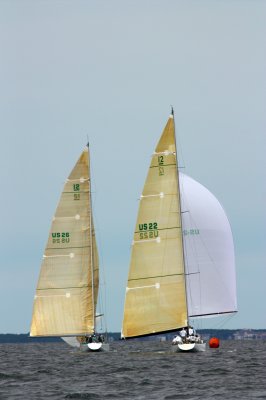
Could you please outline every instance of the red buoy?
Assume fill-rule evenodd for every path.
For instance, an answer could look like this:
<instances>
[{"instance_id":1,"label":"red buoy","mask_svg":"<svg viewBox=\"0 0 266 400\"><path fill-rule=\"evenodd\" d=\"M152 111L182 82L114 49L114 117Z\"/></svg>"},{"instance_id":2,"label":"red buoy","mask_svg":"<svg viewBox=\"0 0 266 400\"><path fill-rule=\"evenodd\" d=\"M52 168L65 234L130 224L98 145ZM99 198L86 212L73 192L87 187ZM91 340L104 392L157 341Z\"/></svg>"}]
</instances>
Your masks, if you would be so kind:
<instances>
[{"instance_id":1,"label":"red buoy","mask_svg":"<svg viewBox=\"0 0 266 400\"><path fill-rule=\"evenodd\" d=\"M211 338L210 337L209 343L209 347L212 348L219 348L219 343L220 345L219 339L215 337Z\"/></svg>"}]
</instances>

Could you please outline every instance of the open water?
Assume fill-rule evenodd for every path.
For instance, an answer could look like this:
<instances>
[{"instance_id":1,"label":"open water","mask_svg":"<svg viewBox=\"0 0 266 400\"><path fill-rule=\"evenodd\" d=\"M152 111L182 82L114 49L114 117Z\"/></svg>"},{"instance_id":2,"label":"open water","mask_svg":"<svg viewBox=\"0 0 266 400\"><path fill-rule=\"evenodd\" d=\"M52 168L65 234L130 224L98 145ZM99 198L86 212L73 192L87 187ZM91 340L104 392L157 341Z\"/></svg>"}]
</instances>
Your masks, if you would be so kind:
<instances>
[{"instance_id":1,"label":"open water","mask_svg":"<svg viewBox=\"0 0 266 400\"><path fill-rule=\"evenodd\" d=\"M0 345L0 399L21 399L26 400L59 399L139 399L163 399L167 400L180 399L188 400L199 399L266 399L266 341L222 341L219 349L209 349L204 353L170 353L170 342L112 342L110 353L82 353L71 348L66 343L4 344Z\"/></svg>"}]
</instances>

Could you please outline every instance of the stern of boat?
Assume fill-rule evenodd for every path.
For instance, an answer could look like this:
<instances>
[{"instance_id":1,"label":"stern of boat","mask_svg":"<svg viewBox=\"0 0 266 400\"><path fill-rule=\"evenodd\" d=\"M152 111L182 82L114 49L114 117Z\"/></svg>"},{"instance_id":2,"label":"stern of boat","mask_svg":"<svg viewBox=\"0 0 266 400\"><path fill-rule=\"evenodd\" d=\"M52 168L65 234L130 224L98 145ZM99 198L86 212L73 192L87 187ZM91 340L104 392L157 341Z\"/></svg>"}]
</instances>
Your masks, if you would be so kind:
<instances>
[{"instance_id":1,"label":"stern of boat","mask_svg":"<svg viewBox=\"0 0 266 400\"><path fill-rule=\"evenodd\" d=\"M174 352L204 352L206 349L206 343L183 343L181 344L180 343L172 345L171 350Z\"/></svg>"}]
</instances>

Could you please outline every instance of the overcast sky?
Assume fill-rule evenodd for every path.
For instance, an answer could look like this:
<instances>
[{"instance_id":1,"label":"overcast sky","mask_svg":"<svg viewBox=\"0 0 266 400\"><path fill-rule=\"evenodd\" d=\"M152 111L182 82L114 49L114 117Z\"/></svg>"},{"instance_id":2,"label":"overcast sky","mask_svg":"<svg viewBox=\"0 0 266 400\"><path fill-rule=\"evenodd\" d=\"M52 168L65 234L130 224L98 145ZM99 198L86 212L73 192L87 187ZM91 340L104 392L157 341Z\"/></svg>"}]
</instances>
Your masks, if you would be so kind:
<instances>
[{"instance_id":1,"label":"overcast sky","mask_svg":"<svg viewBox=\"0 0 266 400\"><path fill-rule=\"evenodd\" d=\"M266 281L265 236L266 164L265 160L266 96L266 2L257 0L170 0L42 1L0 0L0 48L1 222L0 333L29 332L33 299L43 252L53 214L64 182L89 137L91 146L96 224L101 262L106 271L108 330L120 331L132 239L138 204L152 153L170 112L170 104L174 106L181 164L186 167L184 171L209 189L223 204L231 224L235 245L239 312L223 328L266 328L265 285Z\"/></svg>"}]
</instances>

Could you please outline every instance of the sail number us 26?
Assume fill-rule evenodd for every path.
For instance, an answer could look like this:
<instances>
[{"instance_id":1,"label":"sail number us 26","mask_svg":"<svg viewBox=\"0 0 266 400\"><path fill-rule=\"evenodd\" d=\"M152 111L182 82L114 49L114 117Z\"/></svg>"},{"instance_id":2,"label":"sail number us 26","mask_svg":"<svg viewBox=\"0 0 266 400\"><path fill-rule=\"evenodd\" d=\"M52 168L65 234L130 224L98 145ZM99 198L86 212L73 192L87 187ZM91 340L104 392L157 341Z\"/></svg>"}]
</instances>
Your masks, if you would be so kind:
<instances>
[{"instance_id":1,"label":"sail number us 26","mask_svg":"<svg viewBox=\"0 0 266 400\"><path fill-rule=\"evenodd\" d=\"M52 243L69 243L70 241L70 233L68 232L53 232L52 235Z\"/></svg>"}]
</instances>

